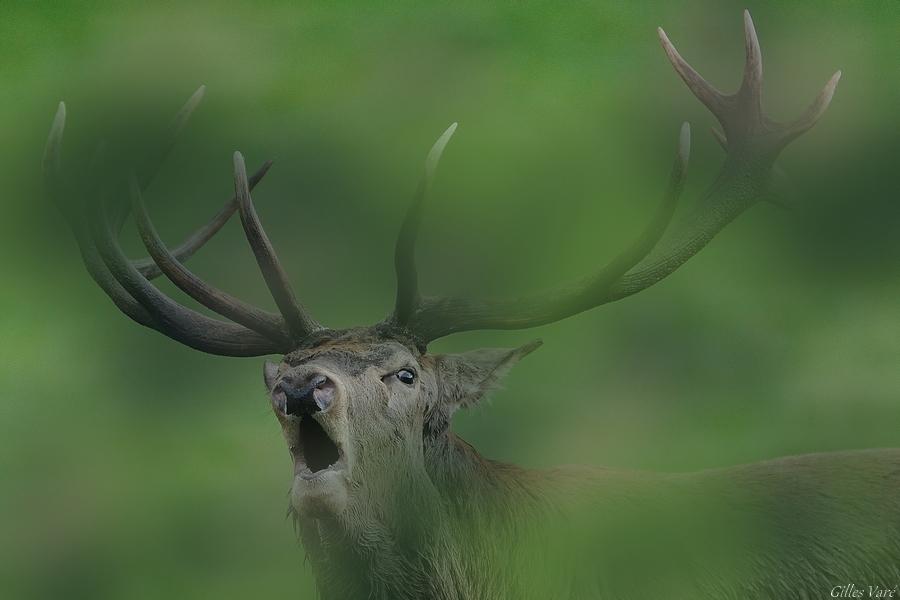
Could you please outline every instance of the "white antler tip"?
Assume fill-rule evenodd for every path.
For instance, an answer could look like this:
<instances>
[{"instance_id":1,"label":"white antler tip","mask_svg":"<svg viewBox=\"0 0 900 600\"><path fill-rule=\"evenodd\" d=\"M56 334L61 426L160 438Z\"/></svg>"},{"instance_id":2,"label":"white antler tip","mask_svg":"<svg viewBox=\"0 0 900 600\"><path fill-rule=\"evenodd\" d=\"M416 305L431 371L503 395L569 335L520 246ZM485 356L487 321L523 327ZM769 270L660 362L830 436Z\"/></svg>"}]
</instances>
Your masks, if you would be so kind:
<instances>
[{"instance_id":1,"label":"white antler tip","mask_svg":"<svg viewBox=\"0 0 900 600\"><path fill-rule=\"evenodd\" d=\"M748 10L745 10L743 16L745 34L748 45L752 45L757 54L759 50L759 45L754 23L752 18Z\"/></svg>"},{"instance_id":2,"label":"white antler tip","mask_svg":"<svg viewBox=\"0 0 900 600\"><path fill-rule=\"evenodd\" d=\"M65 125L67 109L64 101L60 101L51 126L51 131L57 133L57 135L61 132Z\"/></svg>"},{"instance_id":3,"label":"white antler tip","mask_svg":"<svg viewBox=\"0 0 900 600\"><path fill-rule=\"evenodd\" d=\"M456 130L458 125L458 122L453 122L442 134L434 144L429 152L426 161L426 177L429 182L433 178L439 161L446 146Z\"/></svg>"},{"instance_id":4,"label":"white antler tip","mask_svg":"<svg viewBox=\"0 0 900 600\"><path fill-rule=\"evenodd\" d=\"M822 112L827 107L831 100L842 75L842 71L840 70L834 73L825 86L820 94L820 103Z\"/></svg>"},{"instance_id":5,"label":"white antler tip","mask_svg":"<svg viewBox=\"0 0 900 600\"><path fill-rule=\"evenodd\" d=\"M196 89L190 97L187 103L188 106L195 107L203 98L205 94L206 90L206 85L201 85Z\"/></svg>"},{"instance_id":6,"label":"white antler tip","mask_svg":"<svg viewBox=\"0 0 900 600\"><path fill-rule=\"evenodd\" d=\"M842 76L842 71L838 69L832 76L827 83L823 92L826 96L827 103L831 101L830 100L836 90L836 88Z\"/></svg>"},{"instance_id":7,"label":"white antler tip","mask_svg":"<svg viewBox=\"0 0 900 600\"><path fill-rule=\"evenodd\" d=\"M826 107L829 102L833 96L837 86L842 76L842 71L838 69L832 76L829 80L824 89L823 94L825 95Z\"/></svg>"},{"instance_id":8,"label":"white antler tip","mask_svg":"<svg viewBox=\"0 0 900 600\"><path fill-rule=\"evenodd\" d=\"M200 85L191 96L186 104L188 111L192 111L196 109L196 108L204 98L206 91L206 85Z\"/></svg>"},{"instance_id":9,"label":"white antler tip","mask_svg":"<svg viewBox=\"0 0 900 600\"><path fill-rule=\"evenodd\" d=\"M53 169L59 170L60 150L66 118L66 106L64 102L60 101L51 126L44 152L43 159L43 163L45 171L49 171Z\"/></svg>"},{"instance_id":10,"label":"white antler tip","mask_svg":"<svg viewBox=\"0 0 900 600\"><path fill-rule=\"evenodd\" d=\"M190 117L202 100L205 94L206 86L202 84L190 97L185 103L174 118L173 125L173 133L176 135L180 134L185 127Z\"/></svg>"},{"instance_id":11,"label":"white antler tip","mask_svg":"<svg viewBox=\"0 0 900 600\"><path fill-rule=\"evenodd\" d=\"M748 10L745 10L743 14L744 20L744 36L746 57L745 62L743 83L741 91L751 98L756 98L756 105L762 91L762 57L758 38L753 21Z\"/></svg>"}]
</instances>

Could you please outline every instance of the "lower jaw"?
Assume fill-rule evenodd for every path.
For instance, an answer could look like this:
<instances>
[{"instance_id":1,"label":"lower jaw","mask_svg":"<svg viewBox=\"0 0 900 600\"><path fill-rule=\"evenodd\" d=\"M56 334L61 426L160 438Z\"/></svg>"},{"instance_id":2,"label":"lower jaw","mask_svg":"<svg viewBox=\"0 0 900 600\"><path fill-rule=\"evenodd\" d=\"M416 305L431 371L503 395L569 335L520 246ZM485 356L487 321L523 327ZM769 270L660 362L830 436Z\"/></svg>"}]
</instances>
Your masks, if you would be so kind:
<instances>
[{"instance_id":1,"label":"lower jaw","mask_svg":"<svg viewBox=\"0 0 900 600\"><path fill-rule=\"evenodd\" d=\"M291 492L291 504L295 511L302 516L317 518L335 517L342 513L348 504L348 492L343 471L328 470L324 472L318 472L306 478L302 472L295 476Z\"/></svg>"}]
</instances>

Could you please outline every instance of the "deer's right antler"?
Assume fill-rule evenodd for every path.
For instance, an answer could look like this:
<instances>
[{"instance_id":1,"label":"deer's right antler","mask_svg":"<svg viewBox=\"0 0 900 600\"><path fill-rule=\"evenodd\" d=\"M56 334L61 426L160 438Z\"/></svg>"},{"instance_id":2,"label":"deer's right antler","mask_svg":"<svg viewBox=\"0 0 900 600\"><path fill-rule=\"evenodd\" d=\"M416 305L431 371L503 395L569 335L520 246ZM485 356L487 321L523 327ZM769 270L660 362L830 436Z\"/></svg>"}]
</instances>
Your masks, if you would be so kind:
<instances>
[{"instance_id":1,"label":"deer's right antler","mask_svg":"<svg viewBox=\"0 0 900 600\"><path fill-rule=\"evenodd\" d=\"M455 332L482 329L523 329L557 321L594 307L632 295L658 282L674 271L702 248L731 221L761 198L766 189L771 169L778 154L789 142L813 126L826 110L842 73L835 73L810 107L793 123L781 125L767 118L762 111L762 59L756 32L749 12L744 11L746 59L741 87L735 94L725 95L714 88L681 57L662 29L657 30L664 49L671 63L692 92L714 115L725 131L720 140L727 152L725 165L695 212L662 243L657 243L664 232L683 184L689 148L689 129L684 125L666 200L642 236L627 250L594 275L572 283L520 298L495 300L479 300L451 297L420 297L415 279L414 244L424 196L429 186L433 165L426 168L426 177L402 227L398 241L396 258L398 293L394 312L387 322L406 329L422 345ZM452 127L435 146L428 160L434 163L452 131Z\"/></svg>"}]
</instances>

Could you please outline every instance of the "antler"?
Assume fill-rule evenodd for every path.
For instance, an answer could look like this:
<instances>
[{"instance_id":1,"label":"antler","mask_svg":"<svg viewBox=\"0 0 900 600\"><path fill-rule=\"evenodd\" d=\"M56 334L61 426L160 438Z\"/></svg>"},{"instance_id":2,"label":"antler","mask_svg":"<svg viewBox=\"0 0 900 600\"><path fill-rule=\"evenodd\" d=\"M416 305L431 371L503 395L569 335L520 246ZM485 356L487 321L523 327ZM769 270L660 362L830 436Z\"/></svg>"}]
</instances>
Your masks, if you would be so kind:
<instances>
[{"instance_id":1,"label":"antler","mask_svg":"<svg viewBox=\"0 0 900 600\"><path fill-rule=\"evenodd\" d=\"M841 74L837 72L802 116L791 124L778 125L762 113L762 60L756 32L749 12L744 11L746 59L742 84L735 94L725 95L708 83L681 57L662 29L658 30L663 48L673 66L692 92L715 116L725 131L722 142L728 154L723 169L693 213L664 243L658 244L670 221L684 182L690 141L688 124L683 126L677 155L665 199L640 237L627 249L593 275L563 286L515 299L478 300L450 297L419 297L415 276L414 245L424 199L430 186L436 162L453 129L448 129L431 150L425 176L401 229L395 259L398 281L397 303L388 323L405 329L422 345L455 332L482 329L522 329L557 321L597 306L626 297L649 287L674 271L700 250L733 219L758 201L765 191L772 166L779 152L792 140L814 125L826 110Z\"/></svg>"},{"instance_id":2,"label":"antler","mask_svg":"<svg viewBox=\"0 0 900 600\"><path fill-rule=\"evenodd\" d=\"M184 344L209 353L233 356L254 356L292 351L299 340L320 328L295 299L253 208L250 190L268 170L270 163L266 163L249 181L239 153L235 161L235 196L209 223L194 233L175 251L169 250L160 239L148 215L141 196L142 189L148 185L169 148L165 148L150 163L150 168L141 174L133 173L128 182L131 204L110 203L109 198L114 190L102 189L97 200L88 203L81 209L60 201L66 186L61 175L61 147L66 115L65 103L60 103L48 140L43 161L47 191L58 205L75 233L85 266L94 280L127 316ZM251 306L204 282L181 263L213 236L236 210L240 210L245 232L282 315L275 315ZM200 303L235 322L231 323L217 320L180 305L166 296L150 283L157 269ZM119 247L118 234L130 208L134 210L139 231L156 268L146 260L130 261ZM179 133L202 96L202 88L189 99L174 121L173 134Z\"/></svg>"},{"instance_id":3,"label":"antler","mask_svg":"<svg viewBox=\"0 0 900 600\"><path fill-rule=\"evenodd\" d=\"M215 354L245 356L290 352L305 338L321 328L298 301L255 212L250 192L270 167L268 162L248 180L242 154L234 154L235 195L217 215L174 250L168 249L158 235L143 202L142 191L150 183L177 135L203 96L202 86L189 100L173 122L171 139L128 182L129 203L109 203L113 188L102 188L99 198L81 209L59 202L66 187L61 176L60 155L66 112L61 102L51 129L43 162L47 189L74 230L84 262L91 276L120 309L132 319L192 347ZM478 300L449 297L423 297L419 293L415 260L415 246L424 207L442 153L457 127L454 122L429 151L423 176L401 228L396 247L397 296L394 311L382 325L410 336L420 345L455 332L479 329L522 329L550 323L644 290L672 273L706 245L725 226L764 196L775 159L787 144L815 124L827 108L841 74L837 71L809 108L795 121L784 126L767 118L762 111L762 61L756 32L749 12L744 13L746 57L743 80L738 92L727 96L710 85L680 55L661 28L658 35L669 60L696 97L715 115L725 134L714 132L727 153L723 168L694 211L678 228L666 235L684 184L690 147L690 125L682 125L676 157L664 200L638 238L597 272L569 284L516 299ZM239 211L244 232L281 315L258 309L206 283L182 264L220 229L234 212ZM177 304L152 285L150 279L164 273L174 284L203 305L234 322L222 322ZM119 246L118 235L131 209L150 258L130 262Z\"/></svg>"}]
</instances>

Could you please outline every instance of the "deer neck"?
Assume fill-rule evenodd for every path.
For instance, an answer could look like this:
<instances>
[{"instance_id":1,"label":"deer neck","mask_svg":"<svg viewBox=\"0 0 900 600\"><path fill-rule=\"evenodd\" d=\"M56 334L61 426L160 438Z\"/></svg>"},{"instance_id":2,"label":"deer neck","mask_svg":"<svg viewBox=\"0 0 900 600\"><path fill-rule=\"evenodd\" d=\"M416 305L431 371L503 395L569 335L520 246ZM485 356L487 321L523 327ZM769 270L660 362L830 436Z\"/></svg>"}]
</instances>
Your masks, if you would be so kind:
<instances>
[{"instance_id":1,"label":"deer neck","mask_svg":"<svg viewBox=\"0 0 900 600\"><path fill-rule=\"evenodd\" d=\"M319 519L298 518L298 532L314 571L319 592L323 599L342 598L395 598L399 600L434 596L417 592L441 583L432 581L431 550L451 544L446 511L421 459L422 450L402 447L396 447L387 452L383 449L371 453L372 459L363 458L355 468L358 476L352 485L352 498L344 512L339 516Z\"/></svg>"},{"instance_id":2,"label":"deer neck","mask_svg":"<svg viewBox=\"0 0 900 600\"><path fill-rule=\"evenodd\" d=\"M355 495L362 500L351 504L342 517L329 519L298 519L299 533L314 570L320 593L324 599L356 597L404 599L409 598L456 598L460 589L484 587L484 583L468 580L476 570L466 567L471 562L482 563L496 543L494 532L499 528L508 532L517 525L519 512L511 510L510 490L524 490L528 481L528 471L485 459L472 446L448 433L440 439L427 441L424 448L424 461L417 465L397 463L376 486L362 486Z\"/></svg>"}]
</instances>

